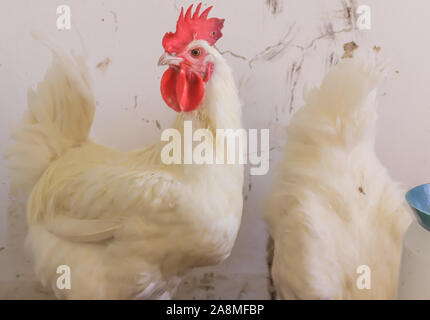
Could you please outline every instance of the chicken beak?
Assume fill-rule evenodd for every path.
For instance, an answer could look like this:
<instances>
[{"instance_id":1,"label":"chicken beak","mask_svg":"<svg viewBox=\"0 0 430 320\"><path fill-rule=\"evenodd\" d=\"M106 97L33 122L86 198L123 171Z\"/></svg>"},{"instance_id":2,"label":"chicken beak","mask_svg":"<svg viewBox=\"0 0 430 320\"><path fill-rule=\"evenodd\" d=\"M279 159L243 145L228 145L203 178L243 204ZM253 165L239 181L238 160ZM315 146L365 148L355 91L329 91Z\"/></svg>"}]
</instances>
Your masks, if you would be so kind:
<instances>
[{"instance_id":1,"label":"chicken beak","mask_svg":"<svg viewBox=\"0 0 430 320\"><path fill-rule=\"evenodd\" d=\"M169 53L164 53L160 58L158 62L158 66L167 65L178 65L184 60L181 58L177 57L167 54Z\"/></svg>"}]
</instances>

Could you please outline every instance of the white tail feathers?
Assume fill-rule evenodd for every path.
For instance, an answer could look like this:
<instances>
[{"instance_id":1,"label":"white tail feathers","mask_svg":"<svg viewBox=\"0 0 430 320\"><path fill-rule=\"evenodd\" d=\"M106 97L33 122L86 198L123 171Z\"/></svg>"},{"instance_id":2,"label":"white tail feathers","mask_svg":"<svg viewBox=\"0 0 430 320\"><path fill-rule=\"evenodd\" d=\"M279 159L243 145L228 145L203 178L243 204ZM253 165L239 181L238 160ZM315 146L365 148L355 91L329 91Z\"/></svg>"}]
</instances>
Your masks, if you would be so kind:
<instances>
[{"instance_id":1,"label":"white tail feathers","mask_svg":"<svg viewBox=\"0 0 430 320\"><path fill-rule=\"evenodd\" d=\"M82 57L69 56L63 53L53 50L53 61L43 80L38 84L36 91L30 89L28 93L28 108L19 124L11 127L11 137L15 140L14 144L5 150L5 157L8 162L8 173L11 180L11 191L16 192L22 192L27 197L42 174L49 164L63 154L66 150L87 140L93 120L95 108L94 100L88 79L87 69Z\"/></svg>"},{"instance_id":2,"label":"white tail feathers","mask_svg":"<svg viewBox=\"0 0 430 320\"><path fill-rule=\"evenodd\" d=\"M377 115L376 108L376 87L382 74L378 68L367 65L363 62L356 59L348 59L342 61L328 72L319 88L313 88L305 98L305 104L297 113L291 122L287 133L301 138L300 140L306 139L308 143L313 142L318 145L320 139L330 139L333 143L337 141L343 145L352 145L364 140L369 141L374 135L374 128Z\"/></svg>"}]
</instances>

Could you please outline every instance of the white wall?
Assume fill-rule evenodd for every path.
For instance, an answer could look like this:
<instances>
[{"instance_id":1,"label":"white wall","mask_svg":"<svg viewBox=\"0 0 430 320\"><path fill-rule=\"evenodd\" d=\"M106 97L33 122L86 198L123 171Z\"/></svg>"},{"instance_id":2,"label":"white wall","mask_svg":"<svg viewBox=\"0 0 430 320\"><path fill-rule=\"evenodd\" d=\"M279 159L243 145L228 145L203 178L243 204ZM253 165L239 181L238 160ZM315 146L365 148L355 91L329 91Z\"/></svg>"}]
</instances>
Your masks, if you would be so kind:
<instances>
[{"instance_id":1,"label":"white wall","mask_svg":"<svg viewBox=\"0 0 430 320\"><path fill-rule=\"evenodd\" d=\"M344 43L354 40L370 60L388 61L387 75L379 90L380 117L378 121L377 152L393 177L407 188L430 180L429 150L430 130L428 124L430 113L427 88L430 71L428 36L430 25L430 3L425 0L406 1L382 0L345 1L331 0L220 0L204 2L204 6L214 4L212 16L226 18L224 36L217 45L233 68L243 105L244 126L250 128L271 128L271 172L265 176L246 176L243 222L236 246L230 258L223 265L193 271L185 281L179 292L179 298L267 298L265 252L266 235L261 217L262 202L268 190L283 139L283 127L301 104L304 85L316 84L334 61L342 55ZM165 32L174 30L180 6L188 6L192 1L84 0L0 1L0 147L9 144L7 125L9 121L17 121L26 107L26 90L42 78L50 62L50 55L47 49L31 38L31 32L36 31L51 37L63 48L82 52L82 42L87 51L97 103L97 112L92 134L96 141L124 150L143 147L158 137L157 120L164 129L176 114L162 103L158 86L163 70L156 65L162 51L161 40ZM29 263L21 247L25 231L23 208L9 198L4 163L1 159L0 166L0 249L0 290L0 297L50 298L35 283ZM346 7L368 4L372 10L372 31L355 31L355 18L348 19ZM56 31L56 7L61 4L71 5L72 13L72 31ZM95 66L106 58L111 61L104 71ZM379 54L372 50L374 45L381 47Z\"/></svg>"}]
</instances>

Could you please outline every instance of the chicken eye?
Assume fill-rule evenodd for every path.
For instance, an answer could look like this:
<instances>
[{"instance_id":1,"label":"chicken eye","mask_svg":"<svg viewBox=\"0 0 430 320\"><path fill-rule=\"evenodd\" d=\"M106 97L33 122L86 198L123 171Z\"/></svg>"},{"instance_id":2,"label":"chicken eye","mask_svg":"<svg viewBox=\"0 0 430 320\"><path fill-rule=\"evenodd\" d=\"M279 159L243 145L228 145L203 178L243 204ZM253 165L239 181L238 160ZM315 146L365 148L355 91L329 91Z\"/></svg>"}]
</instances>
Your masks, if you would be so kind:
<instances>
[{"instance_id":1,"label":"chicken eye","mask_svg":"<svg viewBox=\"0 0 430 320\"><path fill-rule=\"evenodd\" d=\"M192 49L191 51L191 55L195 57L196 57L200 56L201 52L201 50L197 48L196 49Z\"/></svg>"}]
</instances>

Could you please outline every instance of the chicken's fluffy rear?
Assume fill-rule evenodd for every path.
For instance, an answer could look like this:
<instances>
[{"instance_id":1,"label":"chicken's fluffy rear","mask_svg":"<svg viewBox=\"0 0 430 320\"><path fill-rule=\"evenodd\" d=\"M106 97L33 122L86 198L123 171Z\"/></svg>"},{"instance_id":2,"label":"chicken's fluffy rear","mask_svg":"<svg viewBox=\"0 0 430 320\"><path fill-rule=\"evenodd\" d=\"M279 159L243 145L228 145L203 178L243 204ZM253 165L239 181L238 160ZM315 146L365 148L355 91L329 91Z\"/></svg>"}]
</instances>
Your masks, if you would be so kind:
<instances>
[{"instance_id":1,"label":"chicken's fluffy rear","mask_svg":"<svg viewBox=\"0 0 430 320\"><path fill-rule=\"evenodd\" d=\"M268 200L265 216L274 245L274 252L271 273L279 298L288 299L391 299L395 298L402 235L409 222L408 214L403 205L403 195L397 184L393 182L376 156L374 149L376 112L375 87L379 76L376 70L353 58L341 62L328 73L320 88L312 90L306 99L305 104L293 118L287 130L288 134L283 157L278 169L278 176ZM367 265L371 271L371 289L359 289L357 285L357 267Z\"/></svg>"}]
</instances>

